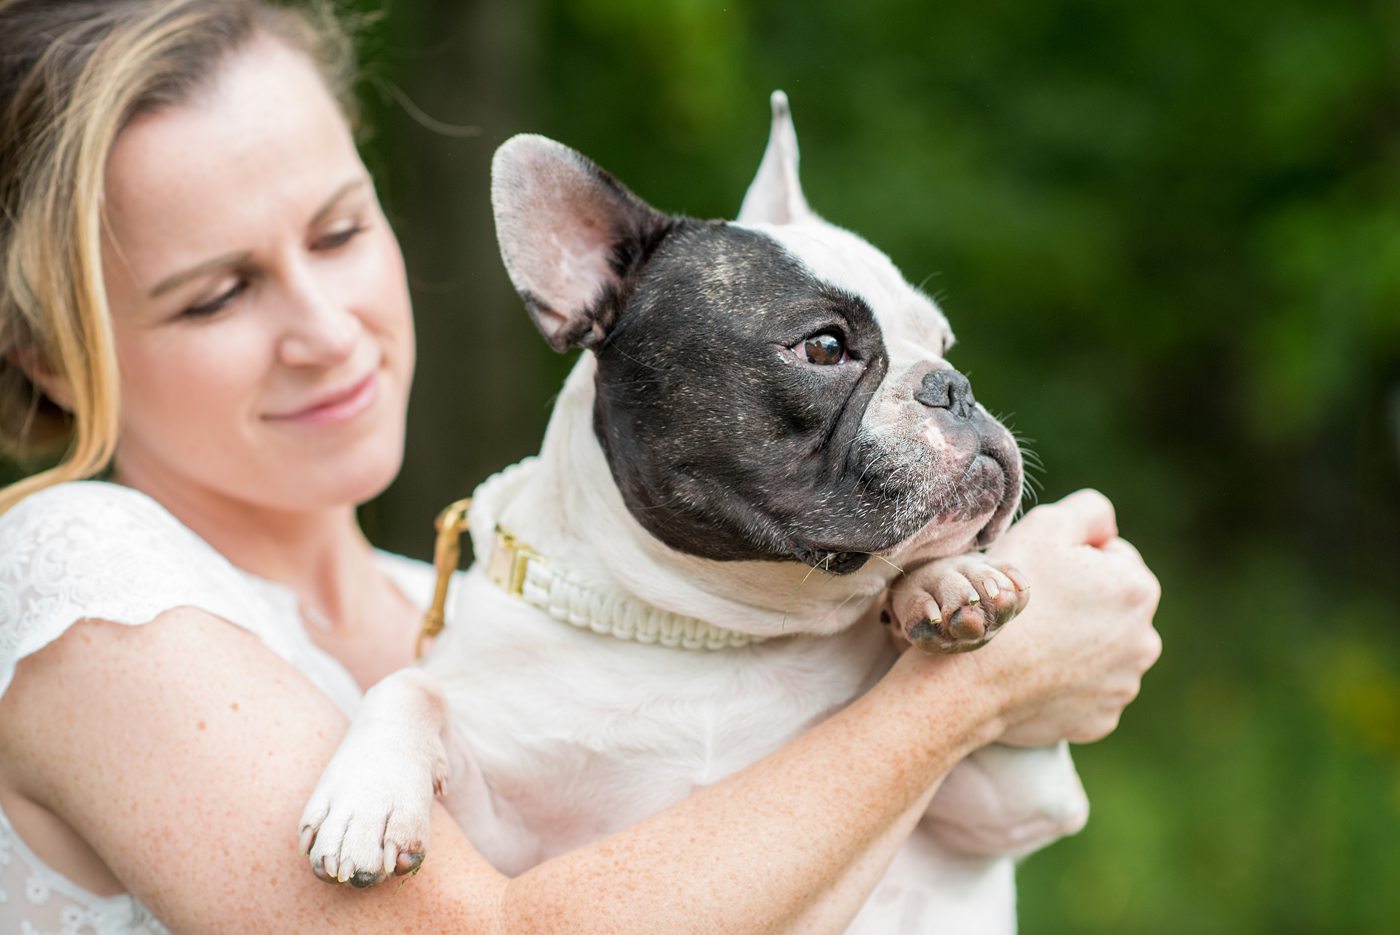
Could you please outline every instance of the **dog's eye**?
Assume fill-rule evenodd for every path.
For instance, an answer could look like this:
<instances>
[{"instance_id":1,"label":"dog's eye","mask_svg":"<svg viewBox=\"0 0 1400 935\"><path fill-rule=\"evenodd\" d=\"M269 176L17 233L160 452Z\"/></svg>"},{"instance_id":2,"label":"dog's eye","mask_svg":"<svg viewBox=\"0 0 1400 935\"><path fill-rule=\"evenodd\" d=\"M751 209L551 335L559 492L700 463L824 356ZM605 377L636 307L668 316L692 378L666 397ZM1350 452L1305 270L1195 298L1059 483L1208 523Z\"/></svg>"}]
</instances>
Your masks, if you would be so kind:
<instances>
[{"instance_id":1,"label":"dog's eye","mask_svg":"<svg viewBox=\"0 0 1400 935\"><path fill-rule=\"evenodd\" d=\"M808 362L819 365L838 365L847 359L846 349L840 337L831 332L822 332L805 339L802 345L802 353Z\"/></svg>"}]
</instances>

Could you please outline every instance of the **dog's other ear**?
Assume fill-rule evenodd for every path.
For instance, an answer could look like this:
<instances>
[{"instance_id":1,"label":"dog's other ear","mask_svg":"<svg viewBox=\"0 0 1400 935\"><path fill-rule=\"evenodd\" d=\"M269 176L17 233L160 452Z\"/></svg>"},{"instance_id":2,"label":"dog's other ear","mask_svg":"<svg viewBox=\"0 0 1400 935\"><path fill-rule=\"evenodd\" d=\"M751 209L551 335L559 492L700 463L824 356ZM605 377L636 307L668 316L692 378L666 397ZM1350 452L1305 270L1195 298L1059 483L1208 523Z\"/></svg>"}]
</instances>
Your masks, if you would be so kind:
<instances>
[{"instance_id":1,"label":"dog's other ear","mask_svg":"<svg viewBox=\"0 0 1400 935\"><path fill-rule=\"evenodd\" d=\"M555 351L594 346L606 336L625 303L624 291L630 278L648 259L671 225L670 219L638 198L604 170L575 150L542 136L523 134L508 139L495 153L492 168L492 202L498 239L506 269L537 327Z\"/></svg>"},{"instance_id":2,"label":"dog's other ear","mask_svg":"<svg viewBox=\"0 0 1400 935\"><path fill-rule=\"evenodd\" d=\"M777 225L793 223L814 217L801 190L798 172L799 155L797 139L786 95L780 89L771 95L772 121L769 139L756 176L745 195L737 221L746 224L764 223Z\"/></svg>"}]
</instances>

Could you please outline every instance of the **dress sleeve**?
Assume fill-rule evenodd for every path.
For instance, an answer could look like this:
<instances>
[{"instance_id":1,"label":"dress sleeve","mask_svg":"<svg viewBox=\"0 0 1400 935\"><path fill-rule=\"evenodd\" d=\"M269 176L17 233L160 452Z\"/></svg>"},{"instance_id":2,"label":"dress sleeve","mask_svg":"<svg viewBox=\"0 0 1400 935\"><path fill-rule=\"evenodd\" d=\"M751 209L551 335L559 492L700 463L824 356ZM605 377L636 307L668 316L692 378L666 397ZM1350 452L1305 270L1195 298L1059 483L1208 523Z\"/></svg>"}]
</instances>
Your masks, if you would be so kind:
<instances>
[{"instance_id":1,"label":"dress sleeve","mask_svg":"<svg viewBox=\"0 0 1400 935\"><path fill-rule=\"evenodd\" d=\"M72 482L31 495L0 518L0 695L9 686L19 661L57 639L77 620L98 619L129 625L145 624L172 607L197 607L251 631L277 651L281 635L268 618L266 606L244 576L210 546L149 497L128 488L101 482Z\"/></svg>"}]
</instances>

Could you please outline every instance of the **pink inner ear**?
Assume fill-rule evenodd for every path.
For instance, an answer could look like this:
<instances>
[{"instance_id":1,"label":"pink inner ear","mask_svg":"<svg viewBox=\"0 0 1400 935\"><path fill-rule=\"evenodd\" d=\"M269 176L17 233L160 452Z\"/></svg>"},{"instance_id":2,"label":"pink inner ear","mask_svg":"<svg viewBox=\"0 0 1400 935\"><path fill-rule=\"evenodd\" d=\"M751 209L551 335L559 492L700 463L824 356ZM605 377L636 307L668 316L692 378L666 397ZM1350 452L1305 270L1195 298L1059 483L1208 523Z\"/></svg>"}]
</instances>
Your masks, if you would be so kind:
<instances>
[{"instance_id":1,"label":"pink inner ear","mask_svg":"<svg viewBox=\"0 0 1400 935\"><path fill-rule=\"evenodd\" d=\"M552 167L538 174L514 214L522 223L511 232L517 280L550 312L559 317L559 327L586 311L615 276L610 264L615 235L611 205L595 193L580 189L578 176Z\"/></svg>"},{"instance_id":2,"label":"pink inner ear","mask_svg":"<svg viewBox=\"0 0 1400 935\"><path fill-rule=\"evenodd\" d=\"M492 165L492 202L502 256L511 278L545 336L558 351L571 344L588 345L603 337L609 323L593 320L600 299L620 280L612 265L621 243L641 243L649 231L661 232L667 220L581 154L545 137L522 134L511 138L498 149Z\"/></svg>"}]
</instances>

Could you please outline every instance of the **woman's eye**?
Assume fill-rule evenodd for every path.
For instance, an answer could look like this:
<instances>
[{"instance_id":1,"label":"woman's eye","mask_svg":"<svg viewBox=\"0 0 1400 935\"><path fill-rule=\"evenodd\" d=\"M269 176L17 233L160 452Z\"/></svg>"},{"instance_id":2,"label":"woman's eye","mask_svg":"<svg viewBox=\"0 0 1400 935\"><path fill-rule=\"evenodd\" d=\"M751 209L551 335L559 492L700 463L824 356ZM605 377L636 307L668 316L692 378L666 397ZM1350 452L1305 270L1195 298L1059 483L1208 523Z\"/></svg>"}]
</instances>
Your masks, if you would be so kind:
<instances>
[{"instance_id":1,"label":"woman's eye","mask_svg":"<svg viewBox=\"0 0 1400 935\"><path fill-rule=\"evenodd\" d=\"M327 234L316 240L313 245L316 250L333 250L347 244L366 229L363 225L357 223L348 227L337 230Z\"/></svg>"},{"instance_id":2,"label":"woman's eye","mask_svg":"<svg viewBox=\"0 0 1400 935\"><path fill-rule=\"evenodd\" d=\"M832 332L822 332L805 339L802 345L802 350L806 360L811 363L819 365L838 365L847 359L846 348L840 337Z\"/></svg>"},{"instance_id":3,"label":"woman's eye","mask_svg":"<svg viewBox=\"0 0 1400 935\"><path fill-rule=\"evenodd\" d=\"M221 311L239 296L248 286L247 279L239 278L228 288L211 300L187 308L183 311L182 316L195 318L211 316Z\"/></svg>"}]
</instances>

